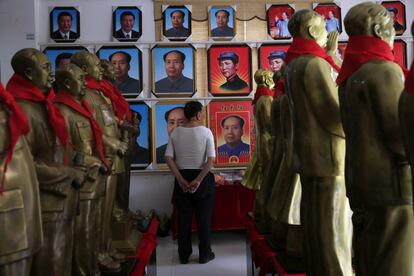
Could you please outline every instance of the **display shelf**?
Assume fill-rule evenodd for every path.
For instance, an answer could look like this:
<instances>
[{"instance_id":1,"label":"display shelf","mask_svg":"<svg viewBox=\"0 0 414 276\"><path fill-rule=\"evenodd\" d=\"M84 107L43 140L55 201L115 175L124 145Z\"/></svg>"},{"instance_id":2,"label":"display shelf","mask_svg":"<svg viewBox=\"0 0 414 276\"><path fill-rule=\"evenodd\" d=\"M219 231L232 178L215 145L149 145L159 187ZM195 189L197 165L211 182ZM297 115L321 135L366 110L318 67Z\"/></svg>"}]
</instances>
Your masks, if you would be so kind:
<instances>
[{"instance_id":1,"label":"display shelf","mask_svg":"<svg viewBox=\"0 0 414 276\"><path fill-rule=\"evenodd\" d=\"M172 172L167 168L169 167L160 168L154 169L156 168L151 168L147 167L149 168L138 170L131 170L131 175L154 175L152 174L161 175L172 175ZM232 172L238 170L244 170L248 167L223 167L221 168L212 168L211 172L213 173L222 172Z\"/></svg>"}]
</instances>

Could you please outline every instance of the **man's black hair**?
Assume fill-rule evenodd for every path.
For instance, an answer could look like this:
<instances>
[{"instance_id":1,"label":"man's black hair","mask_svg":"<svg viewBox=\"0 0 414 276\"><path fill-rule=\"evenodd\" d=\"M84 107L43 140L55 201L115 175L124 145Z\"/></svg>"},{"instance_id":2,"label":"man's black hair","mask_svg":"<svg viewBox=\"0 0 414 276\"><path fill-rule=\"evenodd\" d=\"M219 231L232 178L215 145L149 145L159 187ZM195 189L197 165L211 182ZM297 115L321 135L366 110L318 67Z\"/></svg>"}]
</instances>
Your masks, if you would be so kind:
<instances>
[{"instance_id":1,"label":"man's black hair","mask_svg":"<svg viewBox=\"0 0 414 276\"><path fill-rule=\"evenodd\" d=\"M123 20L121 19L125 16L132 16L134 19L135 21L135 15L130 11L126 11L122 12L120 16L120 20Z\"/></svg>"},{"instance_id":2,"label":"man's black hair","mask_svg":"<svg viewBox=\"0 0 414 276\"><path fill-rule=\"evenodd\" d=\"M223 127L224 129L224 124L227 119L232 118L232 117L237 119L239 123L241 128L243 128L245 123L244 119L239 116L235 115L231 115L229 116L224 118L221 122L222 129Z\"/></svg>"},{"instance_id":3,"label":"man's black hair","mask_svg":"<svg viewBox=\"0 0 414 276\"><path fill-rule=\"evenodd\" d=\"M225 12L227 16L227 19L230 15L230 14L227 10L221 9L219 11L218 9L215 13L215 17L217 17L217 14L220 12Z\"/></svg>"},{"instance_id":4,"label":"man's black hair","mask_svg":"<svg viewBox=\"0 0 414 276\"><path fill-rule=\"evenodd\" d=\"M165 111L164 117L166 122L168 122L168 118L170 113L171 112L175 110L180 109L184 110L184 107L180 106L179 107L175 107L171 109L166 112Z\"/></svg>"},{"instance_id":5,"label":"man's black hair","mask_svg":"<svg viewBox=\"0 0 414 276\"><path fill-rule=\"evenodd\" d=\"M59 21L61 17L65 16L69 16L71 19L72 21L73 19L73 18L71 14L72 13L66 12L68 11L64 11L60 13L59 12L58 19L57 17L58 21Z\"/></svg>"},{"instance_id":6,"label":"man's black hair","mask_svg":"<svg viewBox=\"0 0 414 276\"><path fill-rule=\"evenodd\" d=\"M180 51L176 50L172 50L168 52L163 55L163 59L165 63L167 55L174 52L174 53L178 53L180 55L182 63L184 63L186 57L185 54Z\"/></svg>"},{"instance_id":7,"label":"man's black hair","mask_svg":"<svg viewBox=\"0 0 414 276\"><path fill-rule=\"evenodd\" d=\"M183 19L185 18L185 13L183 11L179 10L175 10L170 13L170 17L172 18L173 14L177 12L181 14Z\"/></svg>"},{"instance_id":8,"label":"man's black hair","mask_svg":"<svg viewBox=\"0 0 414 276\"><path fill-rule=\"evenodd\" d=\"M116 54L123 54L127 59L128 64L130 63L131 59L131 55L124 51L118 51L113 53L109 56L109 60L111 61L113 56Z\"/></svg>"},{"instance_id":9,"label":"man's black hair","mask_svg":"<svg viewBox=\"0 0 414 276\"><path fill-rule=\"evenodd\" d=\"M187 102L184 107L184 114L187 120L189 120L196 116L198 112L201 112L203 108L203 106L200 102L196 101L189 101L191 102Z\"/></svg>"},{"instance_id":10,"label":"man's black hair","mask_svg":"<svg viewBox=\"0 0 414 276\"><path fill-rule=\"evenodd\" d=\"M65 59L69 59L71 58L73 54L71 53L65 52L64 52L60 53L60 54L56 56L55 63L55 67L59 67L58 66L61 60Z\"/></svg>"}]
</instances>

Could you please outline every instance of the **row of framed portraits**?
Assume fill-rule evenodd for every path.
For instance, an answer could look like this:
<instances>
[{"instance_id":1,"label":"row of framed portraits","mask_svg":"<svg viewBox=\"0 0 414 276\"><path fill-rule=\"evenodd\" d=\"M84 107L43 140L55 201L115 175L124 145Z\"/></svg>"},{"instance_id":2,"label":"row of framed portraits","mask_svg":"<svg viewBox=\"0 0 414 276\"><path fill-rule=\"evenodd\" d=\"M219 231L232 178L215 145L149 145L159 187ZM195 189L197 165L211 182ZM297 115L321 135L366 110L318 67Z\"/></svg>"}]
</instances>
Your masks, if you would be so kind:
<instances>
[{"instance_id":1,"label":"row of framed portraits","mask_svg":"<svg viewBox=\"0 0 414 276\"><path fill-rule=\"evenodd\" d=\"M148 69L151 74L151 84L145 83L145 87L149 87L152 94L158 97L191 97L197 92L196 55L196 50L191 44L159 45L153 47L150 52L150 65ZM209 47L207 53L207 60L201 64L207 63L207 70L208 92L213 96L248 96L252 91L252 52L250 46L246 44L214 44ZM103 46L97 49L96 53L100 58L109 60L115 67L116 80L115 84L126 98L137 98L144 89L142 51L134 45L122 46ZM258 49L258 68L266 68L274 72L280 70L290 43L270 43L261 45ZM88 50L84 47L58 47L50 46L43 50L51 62L53 70L69 61L72 54L79 51ZM394 45L394 54L398 63L407 67L407 46L405 41L401 39L396 39ZM339 42L337 56L343 60L347 42Z\"/></svg>"},{"instance_id":2,"label":"row of framed portraits","mask_svg":"<svg viewBox=\"0 0 414 276\"><path fill-rule=\"evenodd\" d=\"M114 41L127 41L125 42L137 41L141 36L143 31L142 16L142 12L140 6L114 6L112 14L112 36ZM164 40L177 41L185 41L191 39L192 29L192 5L175 6L169 5L162 5L163 33ZM80 16L79 7L50 7L50 39L56 42L73 42L80 38ZM236 35L236 14L237 6L208 6L208 27L209 37L213 40L233 40ZM291 36L288 30L288 23L290 19L295 12L295 4L266 4L266 15L268 36L272 39L289 39ZM334 3L317 3L313 4L313 9L325 19L327 31L333 31L342 32L342 20L341 7L340 3L332 2ZM394 27L396 31L396 35L402 35L406 29L406 16L405 5L400 1L382 1L381 3L389 12L394 22Z\"/></svg>"},{"instance_id":3,"label":"row of framed portraits","mask_svg":"<svg viewBox=\"0 0 414 276\"><path fill-rule=\"evenodd\" d=\"M215 100L210 102L205 110L207 119L204 125L211 129L214 137L216 154L215 167L234 167L247 166L249 162L255 146L254 121L253 108L250 98L246 100ZM130 167L134 170L152 168L162 169L166 167L164 155L168 143L168 139L175 127L185 120L183 109L186 101L170 100L172 101L162 101L152 105L155 102L135 101L129 101L131 111L138 114L140 132L131 150L132 162Z\"/></svg>"}]
</instances>

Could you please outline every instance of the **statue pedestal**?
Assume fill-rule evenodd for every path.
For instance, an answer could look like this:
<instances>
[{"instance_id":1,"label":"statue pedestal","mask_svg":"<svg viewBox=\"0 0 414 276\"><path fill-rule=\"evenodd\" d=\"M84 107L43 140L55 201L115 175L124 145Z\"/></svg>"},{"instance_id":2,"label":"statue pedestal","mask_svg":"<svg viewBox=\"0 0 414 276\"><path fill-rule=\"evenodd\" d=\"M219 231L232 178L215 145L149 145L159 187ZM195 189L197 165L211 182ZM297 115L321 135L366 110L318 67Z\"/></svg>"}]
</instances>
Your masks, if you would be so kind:
<instances>
[{"instance_id":1,"label":"statue pedestal","mask_svg":"<svg viewBox=\"0 0 414 276\"><path fill-rule=\"evenodd\" d=\"M117 220L113 220L112 225L112 247L117 250L125 254L130 255L135 255L136 249L140 242L142 234L137 230L133 223L132 217L127 213L123 213L121 217Z\"/></svg>"}]
</instances>

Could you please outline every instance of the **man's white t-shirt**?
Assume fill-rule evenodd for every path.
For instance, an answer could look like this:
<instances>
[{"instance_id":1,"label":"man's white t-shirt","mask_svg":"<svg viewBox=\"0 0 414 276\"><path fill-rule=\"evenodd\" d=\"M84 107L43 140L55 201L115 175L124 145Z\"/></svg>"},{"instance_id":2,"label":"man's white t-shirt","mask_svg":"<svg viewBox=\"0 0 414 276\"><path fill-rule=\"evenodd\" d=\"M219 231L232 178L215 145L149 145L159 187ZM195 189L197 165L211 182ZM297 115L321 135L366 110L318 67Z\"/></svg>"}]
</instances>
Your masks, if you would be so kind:
<instances>
[{"instance_id":1,"label":"man's white t-shirt","mask_svg":"<svg viewBox=\"0 0 414 276\"><path fill-rule=\"evenodd\" d=\"M165 156L175 157L175 161L179 169L200 169L206 162L208 157L215 157L215 152L214 139L211 130L203 126L189 128L185 127L176 127L171 135L166 149Z\"/></svg>"}]
</instances>

